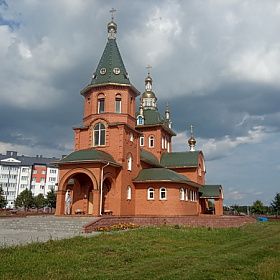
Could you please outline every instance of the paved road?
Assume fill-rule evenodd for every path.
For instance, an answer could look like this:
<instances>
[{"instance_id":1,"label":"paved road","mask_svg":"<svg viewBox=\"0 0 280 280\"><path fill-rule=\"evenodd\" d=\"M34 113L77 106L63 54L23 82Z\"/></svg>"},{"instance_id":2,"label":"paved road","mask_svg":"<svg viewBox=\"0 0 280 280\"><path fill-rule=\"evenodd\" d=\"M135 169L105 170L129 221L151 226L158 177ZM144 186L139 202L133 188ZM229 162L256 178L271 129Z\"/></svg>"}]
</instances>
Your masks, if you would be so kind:
<instances>
[{"instance_id":1,"label":"paved road","mask_svg":"<svg viewBox=\"0 0 280 280\"><path fill-rule=\"evenodd\" d=\"M99 234L98 232L87 233L87 234L82 233L82 226L97 218L81 217L66 217L44 216L29 216L26 218L20 218L0 219L0 247L7 247L17 245L23 245L34 242L45 242L49 240L57 240L67 238L71 238L77 236L90 237Z\"/></svg>"}]
</instances>

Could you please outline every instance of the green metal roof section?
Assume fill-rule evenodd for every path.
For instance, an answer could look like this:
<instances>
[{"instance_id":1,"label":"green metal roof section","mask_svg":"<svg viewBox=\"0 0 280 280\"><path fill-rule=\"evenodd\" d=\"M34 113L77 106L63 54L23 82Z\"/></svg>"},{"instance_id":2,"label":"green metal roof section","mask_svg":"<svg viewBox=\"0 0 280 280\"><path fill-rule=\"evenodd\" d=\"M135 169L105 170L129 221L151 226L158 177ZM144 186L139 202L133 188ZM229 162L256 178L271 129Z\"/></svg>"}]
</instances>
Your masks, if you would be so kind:
<instances>
[{"instance_id":1,"label":"green metal roof section","mask_svg":"<svg viewBox=\"0 0 280 280\"><path fill-rule=\"evenodd\" d=\"M148 151L142 148L140 148L140 160L149 164L155 167L162 167L159 162L155 155Z\"/></svg>"},{"instance_id":2,"label":"green metal roof section","mask_svg":"<svg viewBox=\"0 0 280 280\"><path fill-rule=\"evenodd\" d=\"M199 192L201 193L200 197L203 198L219 198L220 196L220 191L221 185L205 185L201 187L200 186Z\"/></svg>"},{"instance_id":3,"label":"green metal roof section","mask_svg":"<svg viewBox=\"0 0 280 280\"><path fill-rule=\"evenodd\" d=\"M192 167L196 167L198 166L198 162L199 154L202 152L198 151L188 151L184 152L178 152L164 153L162 154L160 164L165 167L168 168Z\"/></svg>"},{"instance_id":4,"label":"green metal roof section","mask_svg":"<svg viewBox=\"0 0 280 280\"><path fill-rule=\"evenodd\" d=\"M165 124L168 128L169 124L169 120L165 119L158 111L157 108L147 108L143 110L144 122L145 125L163 124ZM136 114L136 118L139 114L139 113L138 111Z\"/></svg>"},{"instance_id":5,"label":"green metal roof section","mask_svg":"<svg viewBox=\"0 0 280 280\"><path fill-rule=\"evenodd\" d=\"M90 85L95 85L112 83L121 84L130 84L129 78L127 73L115 39L111 39L109 38L106 46L97 68L95 74L94 72L93 78Z\"/></svg>"},{"instance_id":6,"label":"green metal roof section","mask_svg":"<svg viewBox=\"0 0 280 280\"><path fill-rule=\"evenodd\" d=\"M85 149L81 150L75 151L60 160L56 162L57 164L68 163L85 162L83 161L92 162L106 162L113 163L111 164L122 166L116 162L112 156L108 153L107 152L96 149Z\"/></svg>"},{"instance_id":7,"label":"green metal roof section","mask_svg":"<svg viewBox=\"0 0 280 280\"><path fill-rule=\"evenodd\" d=\"M163 168L146 168L148 169L143 169L139 172L138 176L134 179L133 178L133 182L174 182L187 183L192 182L185 176L177 173L171 170Z\"/></svg>"}]
</instances>

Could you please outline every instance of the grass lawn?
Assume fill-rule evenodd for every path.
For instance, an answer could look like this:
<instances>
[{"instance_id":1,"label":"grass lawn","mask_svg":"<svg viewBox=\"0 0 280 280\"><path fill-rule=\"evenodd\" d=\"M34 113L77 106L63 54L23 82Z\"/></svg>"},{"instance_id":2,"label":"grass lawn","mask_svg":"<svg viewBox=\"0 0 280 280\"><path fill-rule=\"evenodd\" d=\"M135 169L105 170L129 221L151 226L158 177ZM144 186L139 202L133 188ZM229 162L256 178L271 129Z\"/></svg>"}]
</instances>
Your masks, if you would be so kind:
<instances>
[{"instance_id":1,"label":"grass lawn","mask_svg":"<svg viewBox=\"0 0 280 280\"><path fill-rule=\"evenodd\" d=\"M51 240L46 243L34 243L24 246L19 246L0 249L0 279L64 279L185 279L257 279L268 280L272 279L280 280L280 223L261 222L254 224L248 224L239 228L218 229L183 227L150 227L127 231L107 233L103 233L97 236L89 238L78 237L56 241Z\"/></svg>"}]
</instances>

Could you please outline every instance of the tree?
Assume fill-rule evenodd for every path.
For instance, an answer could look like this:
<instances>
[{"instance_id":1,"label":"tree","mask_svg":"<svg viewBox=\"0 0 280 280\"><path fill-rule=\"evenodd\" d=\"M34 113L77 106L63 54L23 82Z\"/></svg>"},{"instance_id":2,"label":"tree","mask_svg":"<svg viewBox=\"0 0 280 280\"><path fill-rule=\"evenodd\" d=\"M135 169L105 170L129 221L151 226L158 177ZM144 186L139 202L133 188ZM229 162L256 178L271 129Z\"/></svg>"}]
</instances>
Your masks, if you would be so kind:
<instances>
[{"instance_id":1,"label":"tree","mask_svg":"<svg viewBox=\"0 0 280 280\"><path fill-rule=\"evenodd\" d=\"M53 208L56 208L56 194L54 190L55 189L51 189L47 194L46 201L46 205L51 208L51 212Z\"/></svg>"},{"instance_id":2,"label":"tree","mask_svg":"<svg viewBox=\"0 0 280 280\"><path fill-rule=\"evenodd\" d=\"M7 202L4 196L4 192L1 186L0 189L0 208L4 208L7 204Z\"/></svg>"},{"instance_id":3,"label":"tree","mask_svg":"<svg viewBox=\"0 0 280 280\"><path fill-rule=\"evenodd\" d=\"M273 210L277 215L280 214L280 193L277 193L274 199L273 201L272 199L271 206L273 209Z\"/></svg>"},{"instance_id":4,"label":"tree","mask_svg":"<svg viewBox=\"0 0 280 280\"><path fill-rule=\"evenodd\" d=\"M37 209L37 213L38 213L39 209L44 207L45 205L46 207L47 202L46 204L46 199L45 199L43 194L38 194L38 195L34 197L34 205Z\"/></svg>"},{"instance_id":5,"label":"tree","mask_svg":"<svg viewBox=\"0 0 280 280\"><path fill-rule=\"evenodd\" d=\"M26 189L20 193L17 197L15 201L15 206L18 207L24 207L25 212L31 207L34 205L34 198L31 191L27 189Z\"/></svg>"},{"instance_id":6,"label":"tree","mask_svg":"<svg viewBox=\"0 0 280 280\"><path fill-rule=\"evenodd\" d=\"M251 207L252 213L259 214L263 214L265 211L265 207L261 201L260 200L256 200L253 204L252 209Z\"/></svg>"}]
</instances>

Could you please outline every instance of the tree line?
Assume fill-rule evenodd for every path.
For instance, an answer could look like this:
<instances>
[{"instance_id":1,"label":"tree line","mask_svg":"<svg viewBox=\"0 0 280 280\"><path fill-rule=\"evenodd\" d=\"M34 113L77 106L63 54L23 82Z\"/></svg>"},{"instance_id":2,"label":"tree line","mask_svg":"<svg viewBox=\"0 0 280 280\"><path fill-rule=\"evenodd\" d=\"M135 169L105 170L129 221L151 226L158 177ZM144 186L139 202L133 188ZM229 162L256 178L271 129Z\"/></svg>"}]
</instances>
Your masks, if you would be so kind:
<instances>
[{"instance_id":1,"label":"tree line","mask_svg":"<svg viewBox=\"0 0 280 280\"><path fill-rule=\"evenodd\" d=\"M33 196L31 191L27 189L26 189L20 193L17 197L15 201L15 207L18 208L24 208L25 212L29 209L32 208L36 208L38 213L40 208L48 207L52 209L57 207L56 206L56 194L53 188L48 192L45 199L44 194L38 194L37 196ZM3 191L1 187L0 190L0 208L5 208L7 204L7 202Z\"/></svg>"},{"instance_id":2,"label":"tree line","mask_svg":"<svg viewBox=\"0 0 280 280\"><path fill-rule=\"evenodd\" d=\"M247 212L254 214L263 214L280 215L280 193L277 193L269 206L265 206L260 200L256 200L253 204L252 206L240 206L235 204L235 205L230 206L230 210L236 211L238 213L249 213Z\"/></svg>"}]
</instances>

